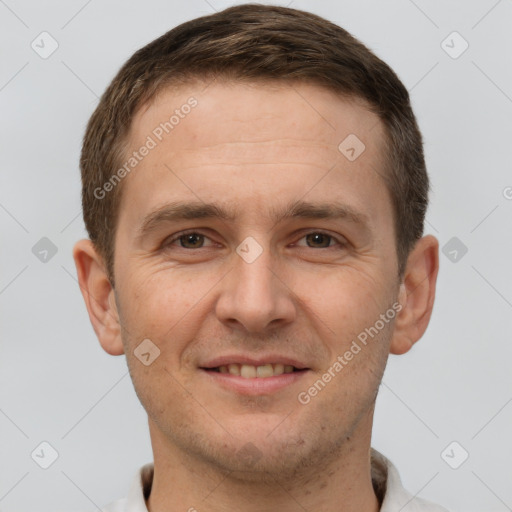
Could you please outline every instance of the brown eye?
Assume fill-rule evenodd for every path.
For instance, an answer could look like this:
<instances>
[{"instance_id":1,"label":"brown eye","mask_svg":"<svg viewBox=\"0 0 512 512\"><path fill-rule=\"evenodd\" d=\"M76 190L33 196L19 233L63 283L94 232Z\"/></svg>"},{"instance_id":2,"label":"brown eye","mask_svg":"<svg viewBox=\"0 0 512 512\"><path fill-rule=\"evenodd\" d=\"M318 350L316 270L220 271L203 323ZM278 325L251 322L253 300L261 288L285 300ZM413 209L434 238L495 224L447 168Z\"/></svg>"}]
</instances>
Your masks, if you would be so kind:
<instances>
[{"instance_id":1,"label":"brown eye","mask_svg":"<svg viewBox=\"0 0 512 512\"><path fill-rule=\"evenodd\" d=\"M332 242L333 237L324 233L320 232L313 232L305 236L308 242L313 244L313 247L325 248L329 247L331 240Z\"/></svg>"},{"instance_id":2,"label":"brown eye","mask_svg":"<svg viewBox=\"0 0 512 512\"><path fill-rule=\"evenodd\" d=\"M203 246L204 242L204 236L198 233L187 233L189 234L182 235L176 240L180 240L180 246L184 248L199 248Z\"/></svg>"},{"instance_id":3,"label":"brown eye","mask_svg":"<svg viewBox=\"0 0 512 512\"><path fill-rule=\"evenodd\" d=\"M177 233L166 239L162 244L162 248L167 249L195 249L206 248L211 246L211 240L209 245L205 245L205 241L210 240L207 236L196 231L189 231L187 232L183 232Z\"/></svg>"},{"instance_id":4,"label":"brown eye","mask_svg":"<svg viewBox=\"0 0 512 512\"><path fill-rule=\"evenodd\" d=\"M296 245L302 248L327 249L345 249L347 246L347 242L343 236L333 236L327 232L319 231L312 231L305 233ZM301 242L305 239L306 243Z\"/></svg>"}]
</instances>

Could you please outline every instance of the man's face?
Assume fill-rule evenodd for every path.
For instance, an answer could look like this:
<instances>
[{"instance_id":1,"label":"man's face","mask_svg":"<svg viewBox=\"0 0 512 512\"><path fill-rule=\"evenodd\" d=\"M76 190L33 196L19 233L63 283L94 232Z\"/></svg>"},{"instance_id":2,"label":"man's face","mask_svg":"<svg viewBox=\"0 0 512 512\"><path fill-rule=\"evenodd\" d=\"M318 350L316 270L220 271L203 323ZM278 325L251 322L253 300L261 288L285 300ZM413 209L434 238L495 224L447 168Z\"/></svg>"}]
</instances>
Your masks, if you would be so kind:
<instances>
[{"instance_id":1,"label":"man's face","mask_svg":"<svg viewBox=\"0 0 512 512\"><path fill-rule=\"evenodd\" d=\"M331 458L348 438L359 442L370 437L374 402L389 350L394 321L378 322L397 300L399 287L391 200L384 182L384 134L381 122L358 102L343 100L323 89L308 85L251 85L214 83L201 92L201 86L166 91L134 118L130 139L131 152L141 147L150 135L157 143L124 181L115 245L115 294L127 359L137 394L148 413L153 440L228 470L251 468L292 474L295 468ZM171 214L175 204L213 205L233 216L230 220L218 217L180 218ZM160 142L153 131L194 95L198 102ZM133 352L147 338L161 353L147 366ZM336 216L314 215L313 207L339 208ZM308 391L331 367L331 379ZM357 336L373 327L365 346ZM301 202L312 206L290 212L289 207ZM362 151L354 135L366 146ZM343 357L352 348L353 358ZM341 151L337 148L350 135Z\"/></svg>"}]
</instances>

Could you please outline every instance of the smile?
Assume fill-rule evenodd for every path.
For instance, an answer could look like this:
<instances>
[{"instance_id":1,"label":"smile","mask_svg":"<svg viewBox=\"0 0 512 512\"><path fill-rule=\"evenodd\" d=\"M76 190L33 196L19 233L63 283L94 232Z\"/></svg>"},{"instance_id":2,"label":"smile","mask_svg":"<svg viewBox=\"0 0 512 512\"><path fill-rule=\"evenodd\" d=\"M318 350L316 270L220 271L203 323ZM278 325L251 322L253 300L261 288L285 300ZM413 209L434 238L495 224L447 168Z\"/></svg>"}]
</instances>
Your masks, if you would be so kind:
<instances>
[{"instance_id":1,"label":"smile","mask_svg":"<svg viewBox=\"0 0 512 512\"><path fill-rule=\"evenodd\" d=\"M245 357L228 356L219 358L199 368L209 381L210 385L217 385L228 391L243 395L268 395L288 387L300 380L312 370L301 363L284 357L266 358L256 359Z\"/></svg>"},{"instance_id":2,"label":"smile","mask_svg":"<svg viewBox=\"0 0 512 512\"><path fill-rule=\"evenodd\" d=\"M269 363L257 366L248 364L236 364L222 365L211 370L219 372L219 373L240 376L247 379L256 378L267 378L284 374L289 374L295 371L300 371L292 365L286 365L278 363L275 364Z\"/></svg>"}]
</instances>

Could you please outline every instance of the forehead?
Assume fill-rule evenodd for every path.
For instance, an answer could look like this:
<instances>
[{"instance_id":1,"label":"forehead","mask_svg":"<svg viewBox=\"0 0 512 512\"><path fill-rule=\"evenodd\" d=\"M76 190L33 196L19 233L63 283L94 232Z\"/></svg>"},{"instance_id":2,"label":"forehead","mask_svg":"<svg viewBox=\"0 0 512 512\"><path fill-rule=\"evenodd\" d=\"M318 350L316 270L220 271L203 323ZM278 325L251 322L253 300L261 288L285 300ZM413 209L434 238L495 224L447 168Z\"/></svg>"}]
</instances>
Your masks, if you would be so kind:
<instances>
[{"instance_id":1,"label":"forehead","mask_svg":"<svg viewBox=\"0 0 512 512\"><path fill-rule=\"evenodd\" d=\"M237 199L245 210L252 205L270 204L273 198L268 196L269 188L275 192L275 203L281 196L287 203L306 194L332 194L342 181L347 192L372 188L379 197L375 202L375 209L386 194L380 174L384 172L385 137L382 122L357 98L343 98L326 89L311 84L215 82L208 84L198 82L164 90L135 114L130 131L128 159L133 152L145 146L152 147L123 182L122 205L127 203L142 216L168 202L186 195L195 200ZM357 197L353 194L352 201L362 207L368 199L368 194Z\"/></svg>"},{"instance_id":2,"label":"forehead","mask_svg":"<svg viewBox=\"0 0 512 512\"><path fill-rule=\"evenodd\" d=\"M227 142L234 142L233 135L238 135L238 141L268 143L268 147L275 145L283 127L297 140L314 145L322 142L338 155L338 144L351 133L368 142L379 144L384 140L383 124L362 98L342 96L318 85L280 81L247 83L223 80L207 83L198 81L183 85L164 88L151 101L140 108L132 120L129 141L134 147L151 133L158 143L165 142L180 144L180 150L212 147ZM244 155L251 156L247 148Z\"/></svg>"}]
</instances>

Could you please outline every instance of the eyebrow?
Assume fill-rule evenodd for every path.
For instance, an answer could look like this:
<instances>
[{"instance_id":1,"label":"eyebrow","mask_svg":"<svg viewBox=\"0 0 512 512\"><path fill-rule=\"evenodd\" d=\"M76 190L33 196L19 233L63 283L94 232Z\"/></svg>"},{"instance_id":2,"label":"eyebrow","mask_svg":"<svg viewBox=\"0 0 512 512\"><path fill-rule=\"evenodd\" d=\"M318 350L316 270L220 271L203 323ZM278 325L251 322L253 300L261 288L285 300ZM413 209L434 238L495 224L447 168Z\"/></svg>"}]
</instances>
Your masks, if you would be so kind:
<instances>
[{"instance_id":1,"label":"eyebrow","mask_svg":"<svg viewBox=\"0 0 512 512\"><path fill-rule=\"evenodd\" d=\"M227 209L221 205L212 203L207 203L199 201L185 202L178 201L169 203L148 214L143 220L137 232L137 238L144 237L163 223L185 220L208 219L218 219L233 223L240 214L240 208ZM368 216L350 206L338 202L320 203L311 203L299 200L291 202L283 208L278 210L272 208L268 217L276 224L284 220L292 218L317 219L346 219L364 228L368 228Z\"/></svg>"}]
</instances>

